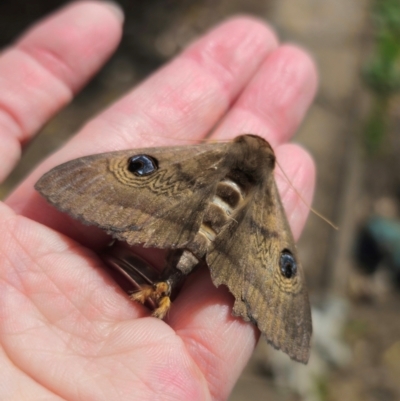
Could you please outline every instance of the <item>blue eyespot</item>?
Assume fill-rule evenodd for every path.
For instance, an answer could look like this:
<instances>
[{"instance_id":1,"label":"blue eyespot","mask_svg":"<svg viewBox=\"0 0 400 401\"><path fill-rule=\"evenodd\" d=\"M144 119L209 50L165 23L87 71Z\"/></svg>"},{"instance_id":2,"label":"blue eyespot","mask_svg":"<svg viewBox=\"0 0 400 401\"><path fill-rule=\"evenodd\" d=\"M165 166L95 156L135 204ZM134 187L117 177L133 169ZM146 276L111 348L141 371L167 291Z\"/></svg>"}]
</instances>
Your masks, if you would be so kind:
<instances>
[{"instance_id":1,"label":"blue eyespot","mask_svg":"<svg viewBox=\"0 0 400 401\"><path fill-rule=\"evenodd\" d=\"M297 272L297 264L293 256L288 250L284 250L281 255L280 260L280 269L281 273L284 277L289 279L295 276Z\"/></svg>"},{"instance_id":2,"label":"blue eyespot","mask_svg":"<svg viewBox=\"0 0 400 401\"><path fill-rule=\"evenodd\" d=\"M149 175L154 172L158 169L158 165L156 159L150 156L146 155L139 155L131 157L128 161L128 170L133 173L139 176Z\"/></svg>"}]
</instances>

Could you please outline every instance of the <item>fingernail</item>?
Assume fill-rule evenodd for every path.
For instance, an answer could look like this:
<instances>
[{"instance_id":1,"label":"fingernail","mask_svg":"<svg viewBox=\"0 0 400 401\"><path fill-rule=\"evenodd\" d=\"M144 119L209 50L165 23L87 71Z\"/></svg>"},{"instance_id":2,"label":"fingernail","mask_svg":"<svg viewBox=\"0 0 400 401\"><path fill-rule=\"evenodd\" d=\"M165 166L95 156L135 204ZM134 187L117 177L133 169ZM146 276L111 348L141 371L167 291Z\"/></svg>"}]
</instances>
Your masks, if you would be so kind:
<instances>
[{"instance_id":1,"label":"fingernail","mask_svg":"<svg viewBox=\"0 0 400 401\"><path fill-rule=\"evenodd\" d=\"M124 13L122 7L117 3L113 1L109 1L107 0L102 3L105 5L116 15L118 19L122 22L124 21Z\"/></svg>"}]
</instances>

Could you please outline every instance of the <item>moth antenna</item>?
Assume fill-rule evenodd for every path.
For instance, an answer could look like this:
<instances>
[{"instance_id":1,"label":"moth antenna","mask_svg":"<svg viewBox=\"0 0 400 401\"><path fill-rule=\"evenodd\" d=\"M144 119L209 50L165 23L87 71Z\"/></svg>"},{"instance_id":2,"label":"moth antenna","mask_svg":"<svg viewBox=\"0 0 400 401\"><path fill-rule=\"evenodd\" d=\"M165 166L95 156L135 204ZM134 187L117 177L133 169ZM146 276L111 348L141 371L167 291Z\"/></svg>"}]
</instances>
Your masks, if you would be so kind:
<instances>
[{"instance_id":1,"label":"moth antenna","mask_svg":"<svg viewBox=\"0 0 400 401\"><path fill-rule=\"evenodd\" d=\"M320 218L328 224L335 230L339 230L339 227L337 226L331 221L316 210L309 204L308 204L299 192L294 186L285 172L277 160L276 159L276 163L281 171L283 175L291 187L299 197L302 202L308 207L311 212Z\"/></svg>"}]
</instances>

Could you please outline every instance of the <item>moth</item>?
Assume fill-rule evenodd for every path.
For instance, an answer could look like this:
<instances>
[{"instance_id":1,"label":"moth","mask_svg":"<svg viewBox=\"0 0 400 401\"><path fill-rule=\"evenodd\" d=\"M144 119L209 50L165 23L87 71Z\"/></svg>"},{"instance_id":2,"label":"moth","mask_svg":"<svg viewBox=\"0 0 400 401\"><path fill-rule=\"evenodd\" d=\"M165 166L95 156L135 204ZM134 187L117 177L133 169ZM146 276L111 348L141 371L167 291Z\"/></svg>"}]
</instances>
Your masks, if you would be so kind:
<instances>
[{"instance_id":1,"label":"moth","mask_svg":"<svg viewBox=\"0 0 400 401\"><path fill-rule=\"evenodd\" d=\"M309 358L312 328L310 307L303 270L297 259L296 248L274 179L275 155L269 143L259 136L247 134L239 136L230 142L171 147L161 147L119 151L87 156L59 165L41 177L35 187L53 206L88 224L97 225L118 240L147 247L165 248L169 250L164 269L158 282L141 288L132 298L142 303L149 299L155 302L156 308L152 315L162 318L171 306L171 293L196 266L205 261L210 271L214 286L226 285L234 297L233 314L256 325L272 346L285 352L293 359L306 364Z\"/></svg>"}]
</instances>

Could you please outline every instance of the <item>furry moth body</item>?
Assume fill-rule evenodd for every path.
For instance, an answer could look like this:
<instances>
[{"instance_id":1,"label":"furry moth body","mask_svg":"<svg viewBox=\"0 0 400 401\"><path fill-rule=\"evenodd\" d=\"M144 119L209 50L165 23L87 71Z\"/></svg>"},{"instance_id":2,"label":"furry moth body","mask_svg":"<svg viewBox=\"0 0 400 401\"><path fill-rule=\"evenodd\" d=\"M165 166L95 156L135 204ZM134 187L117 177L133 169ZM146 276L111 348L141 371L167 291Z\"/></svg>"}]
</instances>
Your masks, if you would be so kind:
<instances>
[{"instance_id":1,"label":"furry moth body","mask_svg":"<svg viewBox=\"0 0 400 401\"><path fill-rule=\"evenodd\" d=\"M214 286L226 285L235 298L233 314L256 324L270 344L288 354L291 358L304 363L308 362L312 329L310 307L302 268L297 260L295 244L279 196L274 179L275 155L269 143L256 135L242 135L227 143L205 144L187 146L118 151L79 158L56 167L44 175L36 184L36 189L55 207L86 223L101 227L115 238L133 244L170 249L159 288L144 289L136 299L142 302L147 296L158 300L160 314L169 307L169 292L200 262L205 260L210 270Z\"/></svg>"}]
</instances>

